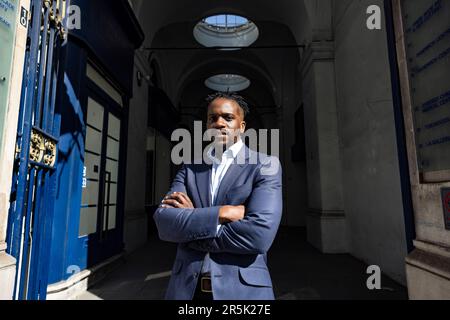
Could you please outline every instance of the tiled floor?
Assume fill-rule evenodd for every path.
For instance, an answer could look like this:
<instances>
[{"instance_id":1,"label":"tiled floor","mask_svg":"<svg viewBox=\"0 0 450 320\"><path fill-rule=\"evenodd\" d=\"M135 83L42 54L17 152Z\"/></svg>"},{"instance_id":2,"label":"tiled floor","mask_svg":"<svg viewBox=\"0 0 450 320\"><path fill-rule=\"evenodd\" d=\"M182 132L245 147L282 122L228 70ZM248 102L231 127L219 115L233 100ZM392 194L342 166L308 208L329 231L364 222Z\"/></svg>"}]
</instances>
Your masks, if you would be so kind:
<instances>
[{"instance_id":1,"label":"tiled floor","mask_svg":"<svg viewBox=\"0 0 450 320\"><path fill-rule=\"evenodd\" d=\"M276 298L284 300L325 299L407 299L406 289L388 278L382 277L382 290L371 291L366 288L366 281L368 277L365 264L346 254L332 255L322 254L306 242L306 234L304 228L281 229L268 257ZM162 242L155 238L149 242L143 247L126 258L126 262L87 292L78 297L78 299L93 300L97 299L114 300L119 299L136 300L163 299L176 249L175 245Z\"/></svg>"}]
</instances>

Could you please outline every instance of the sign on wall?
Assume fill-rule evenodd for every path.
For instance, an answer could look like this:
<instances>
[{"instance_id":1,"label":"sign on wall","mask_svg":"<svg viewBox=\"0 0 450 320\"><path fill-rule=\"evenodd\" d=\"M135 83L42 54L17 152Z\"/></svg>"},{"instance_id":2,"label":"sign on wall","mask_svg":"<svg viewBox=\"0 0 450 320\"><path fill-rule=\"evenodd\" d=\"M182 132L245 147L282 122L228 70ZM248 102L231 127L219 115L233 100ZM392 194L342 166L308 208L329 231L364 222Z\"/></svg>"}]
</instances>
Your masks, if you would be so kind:
<instances>
[{"instance_id":1,"label":"sign on wall","mask_svg":"<svg viewBox=\"0 0 450 320\"><path fill-rule=\"evenodd\" d=\"M18 12L18 0L0 0L0 148L2 145L2 138L7 107L9 92L10 81L13 59L14 47L15 41L16 23Z\"/></svg>"},{"instance_id":2,"label":"sign on wall","mask_svg":"<svg viewBox=\"0 0 450 320\"><path fill-rule=\"evenodd\" d=\"M425 0L417 1L403 0L402 5L402 11L405 29L405 44L408 63L417 152L419 169L423 182L435 182L450 181L450 1L444 0Z\"/></svg>"}]
</instances>

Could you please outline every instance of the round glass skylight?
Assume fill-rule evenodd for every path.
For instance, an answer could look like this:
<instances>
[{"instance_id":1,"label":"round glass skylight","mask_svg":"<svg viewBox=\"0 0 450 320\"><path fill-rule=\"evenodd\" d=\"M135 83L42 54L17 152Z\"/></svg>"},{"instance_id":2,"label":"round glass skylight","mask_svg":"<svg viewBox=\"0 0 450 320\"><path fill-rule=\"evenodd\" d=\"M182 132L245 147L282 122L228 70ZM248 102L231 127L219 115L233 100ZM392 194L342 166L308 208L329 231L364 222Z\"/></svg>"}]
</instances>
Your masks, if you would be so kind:
<instances>
[{"instance_id":1,"label":"round glass skylight","mask_svg":"<svg viewBox=\"0 0 450 320\"><path fill-rule=\"evenodd\" d=\"M222 31L221 29L226 29L234 31L234 29L244 26L249 23L249 20L243 17L235 15L223 14L219 15L216 15L203 19L202 23L204 23L211 28L218 29Z\"/></svg>"},{"instance_id":2,"label":"round glass skylight","mask_svg":"<svg viewBox=\"0 0 450 320\"><path fill-rule=\"evenodd\" d=\"M251 21L241 16L228 14L221 14L208 17L199 22L194 28L194 36L197 41L206 47L247 47L254 43L259 38L259 31L256 25Z\"/></svg>"},{"instance_id":3,"label":"round glass skylight","mask_svg":"<svg viewBox=\"0 0 450 320\"><path fill-rule=\"evenodd\" d=\"M209 88L216 91L225 92L237 92L242 91L246 89L251 85L251 81L245 77L240 75L232 74L219 74L209 78L205 81L205 85Z\"/></svg>"}]
</instances>

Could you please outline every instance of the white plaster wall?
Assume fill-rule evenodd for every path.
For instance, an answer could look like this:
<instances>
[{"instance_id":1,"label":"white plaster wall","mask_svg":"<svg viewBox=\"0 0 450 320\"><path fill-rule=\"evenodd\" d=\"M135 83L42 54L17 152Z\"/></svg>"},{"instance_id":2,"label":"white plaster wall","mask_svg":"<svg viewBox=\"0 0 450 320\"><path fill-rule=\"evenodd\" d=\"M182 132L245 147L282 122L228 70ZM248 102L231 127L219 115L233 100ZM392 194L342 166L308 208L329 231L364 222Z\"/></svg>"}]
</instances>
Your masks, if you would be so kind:
<instances>
[{"instance_id":1,"label":"white plaster wall","mask_svg":"<svg viewBox=\"0 0 450 320\"><path fill-rule=\"evenodd\" d=\"M339 129L341 145L342 173L344 188L344 205L347 218L351 253L369 264L378 264L383 272L398 281L405 283L404 259L407 253L398 159L390 77L386 32L383 18L383 31L369 31L366 27L366 10L369 5L377 4L383 9L383 0L364 0L360 1L340 0L334 2L335 60Z\"/></svg>"},{"instance_id":2,"label":"white plaster wall","mask_svg":"<svg viewBox=\"0 0 450 320\"><path fill-rule=\"evenodd\" d=\"M18 20L20 18L18 14L17 21L16 38L10 87L9 100L7 107L3 136L2 150L0 150L0 300L11 299L13 294L13 289L16 270L16 263L15 259L6 253L7 245L5 242L7 227L9 204L9 200L13 170L17 131L18 117L20 106L20 97L23 74L24 58L26 45L27 29L21 26ZM18 5L28 9L30 5L30 0L21 0Z\"/></svg>"},{"instance_id":3,"label":"white plaster wall","mask_svg":"<svg viewBox=\"0 0 450 320\"><path fill-rule=\"evenodd\" d=\"M13 66L10 84L9 102L7 108L4 130L2 135L4 144L0 143L4 147L0 151L0 251L4 249L3 243L6 237L7 221L7 215L9 208L9 198L11 187L17 131L18 117L20 106L20 98L23 73L24 59L27 33L27 29L21 26L17 20L16 41L14 51ZM18 5L28 9L30 0L21 0ZM17 19L21 18L18 15Z\"/></svg>"},{"instance_id":4,"label":"white plaster wall","mask_svg":"<svg viewBox=\"0 0 450 320\"><path fill-rule=\"evenodd\" d=\"M318 152L318 159L315 159L319 164L321 172L314 177L319 180L320 186L320 204L318 207L310 206L311 209L319 209L329 211L340 211L343 207L342 191L341 162L340 154L338 149L339 141L338 137L336 136L337 128L336 102L334 76L334 69L331 61L321 61L314 63L313 67L315 76L314 80L316 91L316 105L317 129L319 133L316 141Z\"/></svg>"}]
</instances>

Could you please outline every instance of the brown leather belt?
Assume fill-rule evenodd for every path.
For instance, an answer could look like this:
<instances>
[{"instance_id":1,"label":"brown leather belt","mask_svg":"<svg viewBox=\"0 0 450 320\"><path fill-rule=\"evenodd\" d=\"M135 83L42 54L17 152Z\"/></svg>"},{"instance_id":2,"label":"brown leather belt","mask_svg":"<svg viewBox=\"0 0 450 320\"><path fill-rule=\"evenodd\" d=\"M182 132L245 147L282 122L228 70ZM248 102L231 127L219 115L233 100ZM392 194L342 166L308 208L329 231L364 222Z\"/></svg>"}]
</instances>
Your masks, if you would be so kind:
<instances>
[{"instance_id":1,"label":"brown leather belt","mask_svg":"<svg viewBox=\"0 0 450 320\"><path fill-rule=\"evenodd\" d=\"M208 293L212 293L212 288L211 277L208 275L202 275L200 279L200 286L201 292Z\"/></svg>"}]
</instances>

